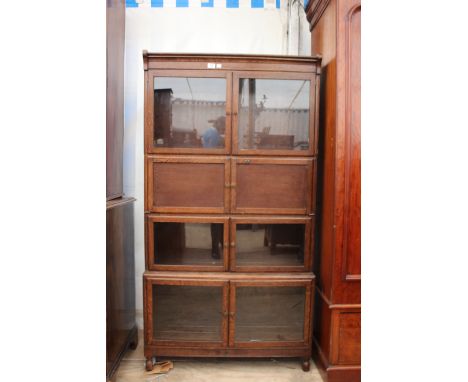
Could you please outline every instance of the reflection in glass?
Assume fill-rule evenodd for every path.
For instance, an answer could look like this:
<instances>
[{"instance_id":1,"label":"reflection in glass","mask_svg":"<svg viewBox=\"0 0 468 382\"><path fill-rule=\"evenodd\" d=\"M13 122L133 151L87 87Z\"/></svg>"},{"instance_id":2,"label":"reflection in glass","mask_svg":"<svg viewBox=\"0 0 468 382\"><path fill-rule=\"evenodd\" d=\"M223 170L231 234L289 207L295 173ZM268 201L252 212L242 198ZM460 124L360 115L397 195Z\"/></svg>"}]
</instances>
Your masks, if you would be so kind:
<instances>
[{"instance_id":1,"label":"reflection in glass","mask_svg":"<svg viewBox=\"0 0 468 382\"><path fill-rule=\"evenodd\" d=\"M222 341L222 287L161 285L154 285L152 294L153 306L153 338L157 340L182 341Z\"/></svg>"},{"instance_id":2,"label":"reflection in glass","mask_svg":"<svg viewBox=\"0 0 468 382\"><path fill-rule=\"evenodd\" d=\"M300 266L304 264L304 248L305 228L305 224L268 224L264 225L252 224L236 224L236 264L239 266Z\"/></svg>"},{"instance_id":3,"label":"reflection in glass","mask_svg":"<svg viewBox=\"0 0 468 382\"><path fill-rule=\"evenodd\" d=\"M155 264L168 265L222 265L223 245L223 223L185 223L163 222L158 222L154 224L154 256Z\"/></svg>"},{"instance_id":4,"label":"reflection in glass","mask_svg":"<svg viewBox=\"0 0 468 382\"><path fill-rule=\"evenodd\" d=\"M192 148L221 148L225 147L226 79L220 78L158 77L154 77L154 132L153 143L155 147Z\"/></svg>"},{"instance_id":5,"label":"reflection in glass","mask_svg":"<svg viewBox=\"0 0 468 382\"><path fill-rule=\"evenodd\" d=\"M309 106L310 80L245 79L240 79L239 88L239 144L241 149L266 149L309 150Z\"/></svg>"},{"instance_id":6,"label":"reflection in glass","mask_svg":"<svg viewBox=\"0 0 468 382\"><path fill-rule=\"evenodd\" d=\"M236 287L236 309L235 332L235 342L241 342L280 341L301 341L304 337L305 295L305 287L293 287L284 286L280 287Z\"/></svg>"}]
</instances>

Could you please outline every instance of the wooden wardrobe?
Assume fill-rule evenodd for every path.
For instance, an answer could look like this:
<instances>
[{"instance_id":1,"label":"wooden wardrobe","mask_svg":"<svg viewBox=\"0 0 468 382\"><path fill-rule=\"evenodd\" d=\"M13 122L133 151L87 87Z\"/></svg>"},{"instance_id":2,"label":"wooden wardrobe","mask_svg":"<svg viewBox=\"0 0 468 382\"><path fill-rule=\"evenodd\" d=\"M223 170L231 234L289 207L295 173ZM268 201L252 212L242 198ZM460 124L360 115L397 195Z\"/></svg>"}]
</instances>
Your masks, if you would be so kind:
<instances>
[{"instance_id":1,"label":"wooden wardrobe","mask_svg":"<svg viewBox=\"0 0 468 382\"><path fill-rule=\"evenodd\" d=\"M312 55L321 54L322 60L320 106L319 182L318 197L319 234L315 273L317 277L315 329L313 343L313 356L328 382L349 382L360 381L361 307L360 216L361 196L360 187L361 163L360 148L360 63L361 7L360 0L310 0L305 8L312 35Z\"/></svg>"}]
</instances>

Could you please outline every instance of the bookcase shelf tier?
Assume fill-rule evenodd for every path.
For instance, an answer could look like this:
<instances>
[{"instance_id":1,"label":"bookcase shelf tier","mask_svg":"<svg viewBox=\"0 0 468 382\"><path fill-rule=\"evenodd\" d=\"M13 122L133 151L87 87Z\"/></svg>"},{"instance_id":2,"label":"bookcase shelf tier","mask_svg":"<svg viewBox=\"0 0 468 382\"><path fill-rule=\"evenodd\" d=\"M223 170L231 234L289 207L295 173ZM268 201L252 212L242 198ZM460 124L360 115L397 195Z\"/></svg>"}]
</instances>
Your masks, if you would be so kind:
<instances>
[{"instance_id":1,"label":"bookcase shelf tier","mask_svg":"<svg viewBox=\"0 0 468 382\"><path fill-rule=\"evenodd\" d=\"M315 276L312 272L314 251L318 123L318 103L320 58L308 57L182 54L154 54L145 52L143 56L145 75L145 232L146 270L144 277L145 356L147 369L152 370L154 357L299 357L306 372L310 366Z\"/></svg>"}]
</instances>

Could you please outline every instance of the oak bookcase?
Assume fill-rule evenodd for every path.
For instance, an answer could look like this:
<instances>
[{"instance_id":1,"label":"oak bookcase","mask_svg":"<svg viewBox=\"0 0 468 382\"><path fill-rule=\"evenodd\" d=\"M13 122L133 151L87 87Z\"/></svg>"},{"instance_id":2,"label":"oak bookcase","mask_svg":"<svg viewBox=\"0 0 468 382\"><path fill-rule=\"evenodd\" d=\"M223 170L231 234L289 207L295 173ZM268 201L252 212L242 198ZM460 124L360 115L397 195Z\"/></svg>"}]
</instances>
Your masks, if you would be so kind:
<instances>
[{"instance_id":1,"label":"oak bookcase","mask_svg":"<svg viewBox=\"0 0 468 382\"><path fill-rule=\"evenodd\" d=\"M145 94L145 225L146 271L144 275L144 332L146 368L151 371L155 357L300 357L305 372L310 366L315 276L312 271L314 253L320 58L310 57L185 54L155 54L144 52Z\"/></svg>"}]
</instances>

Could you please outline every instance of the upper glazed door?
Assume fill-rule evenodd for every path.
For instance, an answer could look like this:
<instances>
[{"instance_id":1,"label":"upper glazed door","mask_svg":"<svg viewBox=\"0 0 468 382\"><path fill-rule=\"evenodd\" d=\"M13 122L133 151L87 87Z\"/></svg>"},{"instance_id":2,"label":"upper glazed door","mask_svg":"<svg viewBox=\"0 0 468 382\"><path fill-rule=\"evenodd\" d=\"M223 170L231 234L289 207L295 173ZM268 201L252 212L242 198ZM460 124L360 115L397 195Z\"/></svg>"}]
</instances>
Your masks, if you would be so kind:
<instances>
[{"instance_id":1,"label":"upper glazed door","mask_svg":"<svg viewBox=\"0 0 468 382\"><path fill-rule=\"evenodd\" d=\"M316 151L315 110L316 90L314 73L278 72L235 72L233 76L233 154L260 155L294 155L303 156L314 155Z\"/></svg>"},{"instance_id":2,"label":"upper glazed door","mask_svg":"<svg viewBox=\"0 0 468 382\"><path fill-rule=\"evenodd\" d=\"M177 70L150 70L147 81L145 141L147 153L187 153L210 154L225 154L230 152L231 146L231 113L232 73L224 71Z\"/></svg>"}]
</instances>

